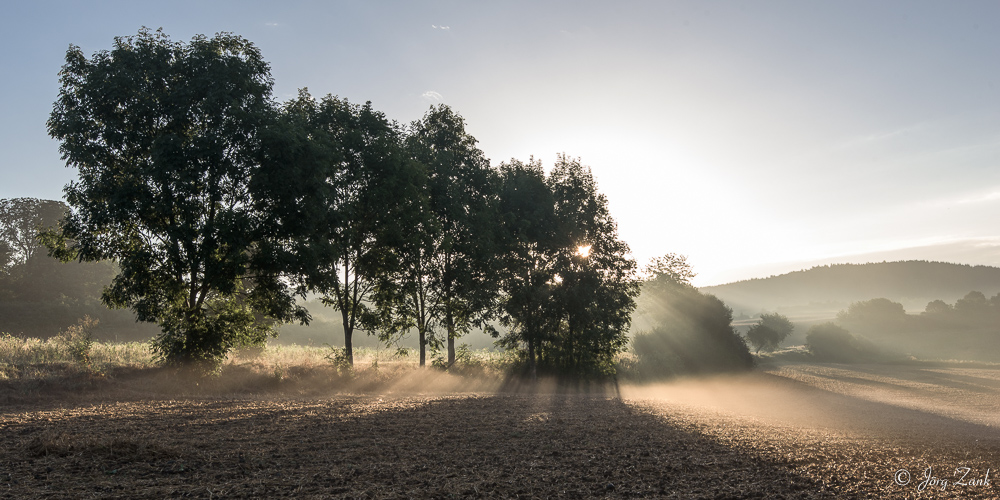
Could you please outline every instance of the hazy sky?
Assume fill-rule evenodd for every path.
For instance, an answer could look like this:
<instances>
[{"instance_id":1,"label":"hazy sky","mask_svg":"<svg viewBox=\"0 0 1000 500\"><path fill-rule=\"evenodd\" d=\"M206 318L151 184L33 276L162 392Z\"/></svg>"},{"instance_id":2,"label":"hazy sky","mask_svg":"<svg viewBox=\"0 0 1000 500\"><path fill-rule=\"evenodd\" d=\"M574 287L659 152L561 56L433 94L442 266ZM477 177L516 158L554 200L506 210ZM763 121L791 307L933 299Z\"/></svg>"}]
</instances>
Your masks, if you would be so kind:
<instances>
[{"instance_id":1,"label":"hazy sky","mask_svg":"<svg viewBox=\"0 0 1000 500\"><path fill-rule=\"evenodd\" d=\"M176 41L227 30L252 40L271 64L276 97L284 102L305 86L317 97L330 93L372 105L400 123L418 119L431 103L444 102L459 111L493 163L533 155L549 166L560 151L579 158L592 169L639 264L670 251L690 256L700 286L785 272L820 263L920 259L1000 266L1000 2L835 1L822 2L481 2L475 1L237 2L165 2L0 2L0 198L25 196L58 199L74 172L60 160L57 142L48 137L44 126L58 91L57 73L70 43L88 52L110 48L115 36L135 34L141 26L160 27Z\"/></svg>"}]
</instances>

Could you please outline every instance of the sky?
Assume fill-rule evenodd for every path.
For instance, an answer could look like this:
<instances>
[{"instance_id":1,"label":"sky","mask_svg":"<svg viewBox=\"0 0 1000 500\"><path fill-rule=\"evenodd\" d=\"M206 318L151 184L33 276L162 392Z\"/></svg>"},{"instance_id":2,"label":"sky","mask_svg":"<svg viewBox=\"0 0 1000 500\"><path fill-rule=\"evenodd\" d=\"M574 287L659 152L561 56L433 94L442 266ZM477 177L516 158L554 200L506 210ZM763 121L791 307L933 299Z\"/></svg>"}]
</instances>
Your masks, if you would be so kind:
<instances>
[{"instance_id":1,"label":"sky","mask_svg":"<svg viewBox=\"0 0 1000 500\"><path fill-rule=\"evenodd\" d=\"M917 259L1000 266L1000 2L847 1L825 2L778 1L730 2L703 1L607 2L565 1L359 1L274 2L4 1L0 1L0 197L62 198L62 188L74 178L44 126L58 93L58 72L71 43L88 54L110 48L115 37L135 34L141 27L160 28L178 42L227 30L253 41L270 64L276 100L288 101L304 86L315 96L331 94L373 106L401 124L419 119L431 104L445 103L461 114L492 164L534 156L550 167L560 152L579 159L590 168L640 266L667 252L687 255L700 287L771 275L828 263Z\"/></svg>"}]
</instances>

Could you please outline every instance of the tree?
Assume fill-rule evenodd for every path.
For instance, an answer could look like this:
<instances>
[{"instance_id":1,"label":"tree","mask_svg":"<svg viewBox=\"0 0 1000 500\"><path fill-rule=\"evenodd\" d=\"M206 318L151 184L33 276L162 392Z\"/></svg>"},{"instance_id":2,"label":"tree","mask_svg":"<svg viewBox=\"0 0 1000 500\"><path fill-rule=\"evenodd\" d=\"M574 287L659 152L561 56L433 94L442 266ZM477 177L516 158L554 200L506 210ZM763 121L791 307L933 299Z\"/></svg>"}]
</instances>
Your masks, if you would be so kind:
<instances>
[{"instance_id":1,"label":"tree","mask_svg":"<svg viewBox=\"0 0 1000 500\"><path fill-rule=\"evenodd\" d=\"M904 331L909 322L903 305L885 298L878 298L869 300L851 303L845 311L841 311L837 316L838 322L854 331L864 334L875 335L894 334Z\"/></svg>"},{"instance_id":2,"label":"tree","mask_svg":"<svg viewBox=\"0 0 1000 500\"><path fill-rule=\"evenodd\" d=\"M13 199L0 199L0 248L0 252L6 248L6 258L0 258L0 269L4 268L6 264L22 264L28 261L42 245L38 242L38 235L45 229L56 225L69 208L63 203L58 201L29 198L15 198Z\"/></svg>"},{"instance_id":3,"label":"tree","mask_svg":"<svg viewBox=\"0 0 1000 500\"><path fill-rule=\"evenodd\" d=\"M466 132L464 119L445 105L433 106L421 120L412 124L407 139L407 150L426 172L426 182L422 198L426 217L414 223L412 244L405 256L402 272L392 285L400 290L399 299L394 301L396 314L408 319L417 329L421 367L425 362L427 345L440 345L433 335L433 328L439 325L444 328L449 367L456 361L455 340L477 326L484 326L492 313L498 286L492 257L495 253L494 224L496 174L483 154L476 146L476 139Z\"/></svg>"},{"instance_id":4,"label":"tree","mask_svg":"<svg viewBox=\"0 0 1000 500\"><path fill-rule=\"evenodd\" d=\"M934 300L928 303L923 314L936 317L946 317L954 311L953 307L942 300L938 299L939 300Z\"/></svg>"},{"instance_id":5,"label":"tree","mask_svg":"<svg viewBox=\"0 0 1000 500\"><path fill-rule=\"evenodd\" d=\"M794 327L787 317L777 313L766 313L761 315L760 320L749 328L746 335L748 341L755 347L757 353L762 349L768 351L774 351L793 331Z\"/></svg>"},{"instance_id":6,"label":"tree","mask_svg":"<svg viewBox=\"0 0 1000 500\"><path fill-rule=\"evenodd\" d=\"M417 186L422 183L419 168L405 156L401 131L368 103L360 106L330 95L316 101L304 88L297 99L287 103L284 109L285 130L294 137L282 150L287 152L287 161L304 182L296 181L294 186L286 186L276 178L268 195L285 202L277 204L296 208L282 213L280 219L307 230L307 235L289 242L294 249L284 258L297 263L304 286L323 294L323 303L341 312L344 331L345 355L349 364L353 364L353 334L356 329L371 331L387 328L389 318L381 314L373 301L386 300L378 293L380 285L399 269L401 254L414 218L419 215Z\"/></svg>"},{"instance_id":7,"label":"tree","mask_svg":"<svg viewBox=\"0 0 1000 500\"><path fill-rule=\"evenodd\" d=\"M645 284L646 287L667 287L676 284L685 284L690 285L691 281L696 275L691 266L687 261L687 256L669 253L652 259L645 269L645 274L650 278Z\"/></svg>"},{"instance_id":8,"label":"tree","mask_svg":"<svg viewBox=\"0 0 1000 500\"><path fill-rule=\"evenodd\" d=\"M540 353L545 361L562 372L590 375L610 375L614 373L614 357L628 346L627 332L640 288L635 262L626 243L618 239L616 222L610 214L606 197L598 192L596 183L589 168L582 166L579 160L559 155L547 181L553 195L557 242L553 270L557 284L552 291L552 309L554 328L549 341L542 344Z\"/></svg>"},{"instance_id":9,"label":"tree","mask_svg":"<svg viewBox=\"0 0 1000 500\"><path fill-rule=\"evenodd\" d=\"M605 376L614 374L615 356L627 346L627 333L638 292L639 283L627 244L617 238L617 226L608 209L606 197L599 193L591 171L575 159L560 155L550 175L546 177L540 163L532 159L527 164L514 160L501 166L499 225L502 235L498 260L501 264L500 323L509 329L500 342L509 349L523 349L530 374L534 377L537 367L544 367L566 375Z\"/></svg>"},{"instance_id":10,"label":"tree","mask_svg":"<svg viewBox=\"0 0 1000 500\"><path fill-rule=\"evenodd\" d=\"M96 52L89 60L78 46L70 46L62 69L60 94L47 125L51 136L61 141L60 149L68 166L77 168L79 179L64 188L71 210L59 231L49 234L47 242L59 258L85 261L114 260L121 269L102 295L106 305L132 308L140 321L159 323L162 329L153 347L167 364L218 363L230 348L244 343L261 343L272 331L268 318L278 321L307 320L306 311L294 305L294 292L272 266L264 266L254 251L275 232L268 214L260 211L251 188L254 177L261 173L261 134L272 122L271 77L258 49L241 37L223 33L210 38L198 35L188 43L172 42L164 33L143 28L136 36L116 38L113 49Z\"/></svg>"},{"instance_id":11,"label":"tree","mask_svg":"<svg viewBox=\"0 0 1000 500\"><path fill-rule=\"evenodd\" d=\"M555 201L546 180L541 163L532 158L528 163L513 160L500 166L501 181L499 218L502 237L502 250L498 256L501 266L501 306L500 323L509 330L500 343L510 349L516 349L524 344L529 374L533 377L537 376L537 356L540 346L547 338L547 332L553 330L552 293L556 285L555 260L560 247L557 233L558 225L555 215Z\"/></svg>"},{"instance_id":12,"label":"tree","mask_svg":"<svg viewBox=\"0 0 1000 500\"><path fill-rule=\"evenodd\" d=\"M971 291L962 298L956 301L954 308L955 312L973 317L983 315L989 312L990 308L989 302L983 293L978 291Z\"/></svg>"}]
</instances>

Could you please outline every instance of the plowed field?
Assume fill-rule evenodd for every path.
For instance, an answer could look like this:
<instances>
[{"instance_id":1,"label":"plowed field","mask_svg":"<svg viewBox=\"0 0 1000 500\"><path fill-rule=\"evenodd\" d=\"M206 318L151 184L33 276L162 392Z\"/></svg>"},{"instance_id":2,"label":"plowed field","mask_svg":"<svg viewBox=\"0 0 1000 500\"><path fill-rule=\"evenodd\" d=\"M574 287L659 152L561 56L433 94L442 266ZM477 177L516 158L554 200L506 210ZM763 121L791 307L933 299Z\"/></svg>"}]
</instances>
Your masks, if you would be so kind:
<instances>
[{"instance_id":1,"label":"plowed field","mask_svg":"<svg viewBox=\"0 0 1000 500\"><path fill-rule=\"evenodd\" d=\"M777 366L751 375L585 393L546 389L544 385L520 392L419 393L388 390L368 393L291 395L281 392L241 396L110 393L97 385L73 394L12 397L0 410L0 498L330 498L580 498L599 497L706 498L996 498L1000 493L993 480L1000 463L1000 370L995 367L836 365L800 365Z\"/></svg>"}]
</instances>

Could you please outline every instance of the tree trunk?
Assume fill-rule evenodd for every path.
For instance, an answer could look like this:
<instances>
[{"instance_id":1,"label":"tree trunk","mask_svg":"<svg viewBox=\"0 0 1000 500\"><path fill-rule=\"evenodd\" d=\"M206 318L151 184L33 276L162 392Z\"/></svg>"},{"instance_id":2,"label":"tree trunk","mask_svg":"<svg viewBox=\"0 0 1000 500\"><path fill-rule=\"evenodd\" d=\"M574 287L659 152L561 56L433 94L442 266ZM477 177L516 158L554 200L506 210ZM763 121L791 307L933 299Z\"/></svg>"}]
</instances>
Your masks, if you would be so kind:
<instances>
[{"instance_id":1,"label":"tree trunk","mask_svg":"<svg viewBox=\"0 0 1000 500\"><path fill-rule=\"evenodd\" d=\"M456 355L455 348L454 339L451 333L449 333L448 342L448 367L452 366L456 360Z\"/></svg>"},{"instance_id":2,"label":"tree trunk","mask_svg":"<svg viewBox=\"0 0 1000 500\"><path fill-rule=\"evenodd\" d=\"M349 365L353 367L353 351L352 340L353 328L349 321L348 313L346 311L342 311L345 339L345 354Z\"/></svg>"},{"instance_id":3,"label":"tree trunk","mask_svg":"<svg viewBox=\"0 0 1000 500\"><path fill-rule=\"evenodd\" d=\"M426 360L426 328L419 328L419 366L424 368Z\"/></svg>"},{"instance_id":4,"label":"tree trunk","mask_svg":"<svg viewBox=\"0 0 1000 500\"><path fill-rule=\"evenodd\" d=\"M532 380L537 380L537 375L535 355L535 350L534 339L531 337L529 337L528 342L528 359L529 373Z\"/></svg>"},{"instance_id":5,"label":"tree trunk","mask_svg":"<svg viewBox=\"0 0 1000 500\"><path fill-rule=\"evenodd\" d=\"M453 319L450 309L446 316L447 330L448 366L451 367L455 363L456 357L454 341L454 328Z\"/></svg>"}]
</instances>

